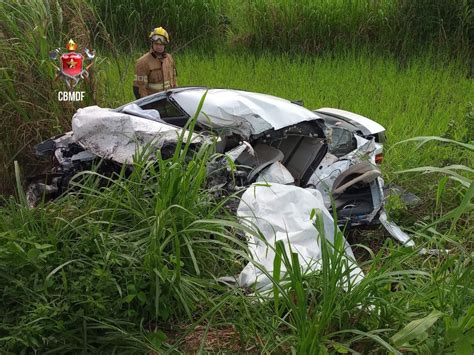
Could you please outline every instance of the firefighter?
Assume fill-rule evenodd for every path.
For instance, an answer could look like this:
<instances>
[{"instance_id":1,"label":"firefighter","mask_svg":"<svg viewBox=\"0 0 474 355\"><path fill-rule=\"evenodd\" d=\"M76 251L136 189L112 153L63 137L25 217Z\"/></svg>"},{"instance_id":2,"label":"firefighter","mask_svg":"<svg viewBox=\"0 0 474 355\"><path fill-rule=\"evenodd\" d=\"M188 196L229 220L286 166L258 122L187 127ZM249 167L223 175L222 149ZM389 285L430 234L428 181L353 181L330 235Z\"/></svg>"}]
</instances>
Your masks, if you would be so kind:
<instances>
[{"instance_id":1,"label":"firefighter","mask_svg":"<svg viewBox=\"0 0 474 355\"><path fill-rule=\"evenodd\" d=\"M134 94L137 99L155 93L173 88L177 86L176 78L177 74L174 61L170 53L166 53L166 47L169 43L169 36L166 30L162 27L158 27L153 29L149 36L151 43L150 51L138 59L136 63L136 72L133 84L133 90Z\"/></svg>"}]
</instances>

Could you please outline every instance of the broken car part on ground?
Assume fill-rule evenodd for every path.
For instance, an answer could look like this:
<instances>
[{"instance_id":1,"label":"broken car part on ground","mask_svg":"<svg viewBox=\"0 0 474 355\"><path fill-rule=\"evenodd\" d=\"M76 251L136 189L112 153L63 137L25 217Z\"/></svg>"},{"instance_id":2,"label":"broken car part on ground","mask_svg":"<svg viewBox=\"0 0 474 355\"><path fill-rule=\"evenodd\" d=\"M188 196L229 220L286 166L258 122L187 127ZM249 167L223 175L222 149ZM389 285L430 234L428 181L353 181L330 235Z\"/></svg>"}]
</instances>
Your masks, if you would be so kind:
<instances>
[{"instance_id":1,"label":"broken car part on ground","mask_svg":"<svg viewBox=\"0 0 474 355\"><path fill-rule=\"evenodd\" d=\"M54 198L67 191L70 179L79 172L90 169L100 160L103 172L118 171L122 165L131 165L138 148L143 145L152 150L159 150L163 157L172 155L187 122L195 115L203 95L208 92L197 118L195 130L190 138L193 145L198 145L217 135L216 150L236 163L238 180L216 182L222 188L233 192L242 190L243 196L237 211L238 216L266 220L272 227L257 223L268 242L286 238L308 267L318 258L320 251L308 213L310 207L323 210L326 225L332 223L331 211L336 212L339 226L356 226L382 223L391 235L405 245L414 246L413 241L394 224L388 221L384 209L383 179L376 165L382 158L385 129L376 122L351 112L328 108L311 111L287 100L268 95L235 90L191 87L174 89L146 97L115 109L106 109L95 106L79 109L72 119L72 131L46 141L37 146L37 157L51 157L52 167L46 174L31 178L27 193L28 202L34 207L41 199ZM253 257L269 268L267 252L273 242L262 245L254 240ZM252 266L248 266L241 276L241 284L262 283ZM346 253L349 259L354 260L348 243Z\"/></svg>"}]
</instances>

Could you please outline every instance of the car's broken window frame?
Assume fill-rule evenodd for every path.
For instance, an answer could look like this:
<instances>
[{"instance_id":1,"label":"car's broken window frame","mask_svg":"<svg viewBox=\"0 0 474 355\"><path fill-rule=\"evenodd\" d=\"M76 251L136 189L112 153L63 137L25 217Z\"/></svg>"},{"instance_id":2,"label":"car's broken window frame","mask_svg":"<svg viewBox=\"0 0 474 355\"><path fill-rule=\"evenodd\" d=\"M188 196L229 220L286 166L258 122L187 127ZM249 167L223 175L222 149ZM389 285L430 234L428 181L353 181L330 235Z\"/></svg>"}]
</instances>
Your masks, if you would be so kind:
<instances>
[{"instance_id":1,"label":"car's broken window frame","mask_svg":"<svg viewBox=\"0 0 474 355\"><path fill-rule=\"evenodd\" d=\"M169 92L162 92L154 95L141 98L128 104L136 104L142 109L153 109L159 112L161 119L168 124L174 126L183 128L186 123L190 118L191 116L185 111L182 108L172 97ZM166 99L166 103L170 104L173 108L181 114L180 116L163 116L159 109L146 107L150 105L161 101ZM120 112L126 105L124 105L112 110L115 111ZM177 122L181 123L183 124L177 124Z\"/></svg>"}]
</instances>

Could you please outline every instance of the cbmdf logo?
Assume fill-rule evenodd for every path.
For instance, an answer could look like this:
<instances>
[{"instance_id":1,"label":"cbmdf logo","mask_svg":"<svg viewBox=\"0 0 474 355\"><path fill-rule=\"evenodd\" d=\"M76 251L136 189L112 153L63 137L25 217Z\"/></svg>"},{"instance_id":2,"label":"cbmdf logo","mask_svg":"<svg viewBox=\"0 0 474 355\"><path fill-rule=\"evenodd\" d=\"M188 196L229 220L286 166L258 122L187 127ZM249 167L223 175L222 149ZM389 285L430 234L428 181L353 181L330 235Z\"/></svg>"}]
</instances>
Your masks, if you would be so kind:
<instances>
[{"instance_id":1,"label":"cbmdf logo","mask_svg":"<svg viewBox=\"0 0 474 355\"><path fill-rule=\"evenodd\" d=\"M84 92L72 91L80 81L82 79L89 79L89 70L92 65L95 55L94 51L89 51L86 47L84 51L86 57L77 52L78 45L71 39L70 39L66 46L67 52L61 54L62 50L58 48L50 52L50 57L53 61L57 61L59 56L59 65L54 65L56 69L56 76L54 80L60 79L65 82L69 90L68 92L58 92L58 100L63 101L81 101L84 96ZM85 61L90 62L85 66Z\"/></svg>"}]
</instances>

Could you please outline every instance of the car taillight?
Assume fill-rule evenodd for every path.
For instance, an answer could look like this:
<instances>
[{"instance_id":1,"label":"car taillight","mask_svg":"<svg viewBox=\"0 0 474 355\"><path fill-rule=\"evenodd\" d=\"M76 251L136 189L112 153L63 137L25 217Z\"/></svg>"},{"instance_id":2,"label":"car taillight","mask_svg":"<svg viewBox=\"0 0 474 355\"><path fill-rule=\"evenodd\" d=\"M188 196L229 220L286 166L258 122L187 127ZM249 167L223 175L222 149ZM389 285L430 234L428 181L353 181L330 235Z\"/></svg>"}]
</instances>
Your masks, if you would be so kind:
<instances>
[{"instance_id":1,"label":"car taillight","mask_svg":"<svg viewBox=\"0 0 474 355\"><path fill-rule=\"evenodd\" d=\"M383 153L378 153L380 154L376 154L375 159L375 163L377 164L381 164L383 161Z\"/></svg>"}]
</instances>

